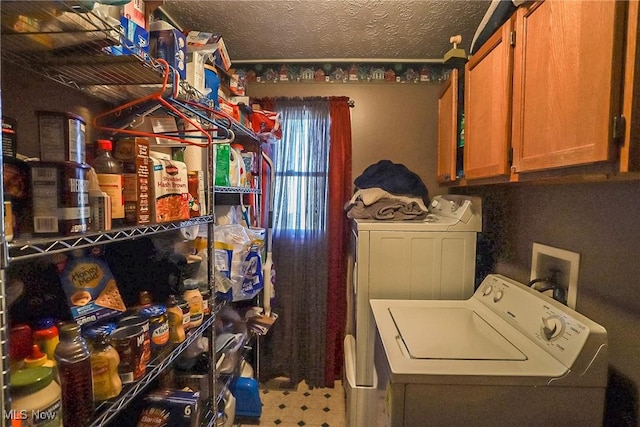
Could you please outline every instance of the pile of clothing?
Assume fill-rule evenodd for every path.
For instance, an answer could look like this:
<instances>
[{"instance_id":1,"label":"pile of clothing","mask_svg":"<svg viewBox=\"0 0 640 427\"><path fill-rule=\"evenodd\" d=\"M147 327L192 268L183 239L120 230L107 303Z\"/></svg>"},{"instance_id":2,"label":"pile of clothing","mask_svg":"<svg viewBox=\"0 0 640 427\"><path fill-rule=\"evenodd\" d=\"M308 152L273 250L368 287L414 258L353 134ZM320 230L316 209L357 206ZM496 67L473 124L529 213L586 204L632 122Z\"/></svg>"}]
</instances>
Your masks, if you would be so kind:
<instances>
[{"instance_id":1,"label":"pile of clothing","mask_svg":"<svg viewBox=\"0 0 640 427\"><path fill-rule=\"evenodd\" d=\"M383 220L421 220L427 217L429 212L425 202L429 202L428 192L426 187L419 176L403 165L394 163L388 160L382 160L368 167L354 182L356 190L352 198L345 206L346 213L349 218Z\"/></svg>"}]
</instances>

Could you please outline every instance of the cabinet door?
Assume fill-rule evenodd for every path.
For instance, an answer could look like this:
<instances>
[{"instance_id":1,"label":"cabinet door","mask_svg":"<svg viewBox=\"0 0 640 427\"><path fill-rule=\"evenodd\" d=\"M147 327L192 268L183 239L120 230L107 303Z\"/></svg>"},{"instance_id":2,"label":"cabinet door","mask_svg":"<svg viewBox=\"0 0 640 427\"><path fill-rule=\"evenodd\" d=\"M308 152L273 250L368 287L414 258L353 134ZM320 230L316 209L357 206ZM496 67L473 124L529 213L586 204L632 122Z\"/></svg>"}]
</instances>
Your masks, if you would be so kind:
<instances>
[{"instance_id":1,"label":"cabinet door","mask_svg":"<svg viewBox=\"0 0 640 427\"><path fill-rule=\"evenodd\" d=\"M612 130L612 117L620 111L622 52L622 28L620 24L626 2L608 1L546 1L520 8L517 14L516 41L514 56L513 125L514 171L519 172L540 170L609 160L613 157Z\"/></svg>"},{"instance_id":2,"label":"cabinet door","mask_svg":"<svg viewBox=\"0 0 640 427\"><path fill-rule=\"evenodd\" d=\"M510 43L510 35L512 31L512 20L505 23L501 29L494 33L468 62L465 71L465 127L464 172L465 178L469 179L501 176L509 173L509 164L511 105L512 63L513 48Z\"/></svg>"},{"instance_id":3,"label":"cabinet door","mask_svg":"<svg viewBox=\"0 0 640 427\"><path fill-rule=\"evenodd\" d=\"M456 158L458 126L458 99L459 71L454 68L447 80L438 100L438 150L437 181L441 183L446 183L456 179Z\"/></svg>"}]
</instances>

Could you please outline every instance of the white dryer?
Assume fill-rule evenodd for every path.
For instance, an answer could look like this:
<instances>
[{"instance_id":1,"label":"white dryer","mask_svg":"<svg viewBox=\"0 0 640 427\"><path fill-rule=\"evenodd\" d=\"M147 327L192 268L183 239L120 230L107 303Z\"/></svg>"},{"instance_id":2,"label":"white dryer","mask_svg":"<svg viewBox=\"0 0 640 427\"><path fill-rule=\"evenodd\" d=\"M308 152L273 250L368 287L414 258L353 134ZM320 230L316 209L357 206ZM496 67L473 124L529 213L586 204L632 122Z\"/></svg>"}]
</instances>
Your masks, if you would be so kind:
<instances>
[{"instance_id":1,"label":"white dryer","mask_svg":"<svg viewBox=\"0 0 640 427\"><path fill-rule=\"evenodd\" d=\"M607 375L607 334L604 328L581 314L522 284L500 275L488 275L470 299L464 301L404 300L370 300L378 331L375 352L375 362L378 378L378 414L373 425L414 427L433 426L602 426Z\"/></svg>"},{"instance_id":2,"label":"white dryer","mask_svg":"<svg viewBox=\"0 0 640 427\"><path fill-rule=\"evenodd\" d=\"M344 343L345 365L344 385L347 401L347 419L349 427L369 427L370 409L377 383L374 361L375 324L369 303L369 299L467 299L473 294L475 282L476 250L477 235L482 229L482 216L481 199L477 197L456 195L441 195L433 198L429 206L429 216L424 220L398 221L363 220L357 219L353 221L353 233L355 257L352 298L349 305L353 327L346 336Z\"/></svg>"}]
</instances>

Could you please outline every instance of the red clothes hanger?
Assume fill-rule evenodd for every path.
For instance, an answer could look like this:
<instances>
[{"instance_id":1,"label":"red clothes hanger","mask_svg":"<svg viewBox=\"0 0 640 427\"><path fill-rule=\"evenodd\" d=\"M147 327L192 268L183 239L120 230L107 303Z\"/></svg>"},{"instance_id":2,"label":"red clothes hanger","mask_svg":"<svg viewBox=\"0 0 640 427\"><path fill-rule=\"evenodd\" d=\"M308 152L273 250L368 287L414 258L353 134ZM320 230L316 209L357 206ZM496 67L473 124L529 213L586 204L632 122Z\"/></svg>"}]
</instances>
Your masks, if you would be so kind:
<instances>
[{"instance_id":1,"label":"red clothes hanger","mask_svg":"<svg viewBox=\"0 0 640 427\"><path fill-rule=\"evenodd\" d=\"M156 59L158 63L164 67L163 81L160 90L148 95L126 103L96 116L93 120L94 128L101 131L117 134L124 134L148 138L160 138L173 140L179 143L207 147L213 143L212 133L218 127L204 128L196 121L179 109L173 101L177 98L178 87L177 74L164 59ZM115 120L134 114L138 117L146 116L161 108L165 109L168 113L181 119L192 126L193 130L186 131L199 134L197 137L207 141L201 144L172 133L160 133L148 132L127 128L134 120L129 121L126 126L118 128L102 124L103 121ZM165 98L170 72L173 76L173 85L170 97Z\"/></svg>"}]
</instances>

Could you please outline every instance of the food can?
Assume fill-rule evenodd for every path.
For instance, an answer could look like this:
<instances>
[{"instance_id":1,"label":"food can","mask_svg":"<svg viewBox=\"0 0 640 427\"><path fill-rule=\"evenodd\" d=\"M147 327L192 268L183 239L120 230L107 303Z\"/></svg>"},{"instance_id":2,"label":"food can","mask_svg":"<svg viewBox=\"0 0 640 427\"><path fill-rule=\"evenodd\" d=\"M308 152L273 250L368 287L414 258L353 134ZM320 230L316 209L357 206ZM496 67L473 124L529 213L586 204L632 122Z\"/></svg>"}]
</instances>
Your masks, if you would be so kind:
<instances>
[{"instance_id":1,"label":"food can","mask_svg":"<svg viewBox=\"0 0 640 427\"><path fill-rule=\"evenodd\" d=\"M3 158L15 158L17 150L17 121L10 117L6 116L2 116L2 152Z\"/></svg>"},{"instance_id":2,"label":"food can","mask_svg":"<svg viewBox=\"0 0 640 427\"><path fill-rule=\"evenodd\" d=\"M80 163L86 163L86 125L83 119L76 115L69 113L45 111L38 111L40 154L41 161L68 161Z\"/></svg>"},{"instance_id":3,"label":"food can","mask_svg":"<svg viewBox=\"0 0 640 427\"><path fill-rule=\"evenodd\" d=\"M18 159L10 158L3 158L3 183L5 208L6 210L6 202L10 202L13 215L13 234L15 238L31 232L32 224L31 192L29 174L29 166L27 162Z\"/></svg>"},{"instance_id":4,"label":"food can","mask_svg":"<svg viewBox=\"0 0 640 427\"><path fill-rule=\"evenodd\" d=\"M166 307L160 304L156 304L142 309L139 312L141 316L148 318L149 322L149 328L151 339L151 347L152 351L156 350L156 351L165 346L169 340L169 329L168 318L166 314Z\"/></svg>"},{"instance_id":5,"label":"food can","mask_svg":"<svg viewBox=\"0 0 640 427\"><path fill-rule=\"evenodd\" d=\"M84 325L82 327L82 335L91 345L99 335L111 336L111 335L117 328L116 324L112 322L96 324L91 324L90 326Z\"/></svg>"},{"instance_id":6,"label":"food can","mask_svg":"<svg viewBox=\"0 0 640 427\"><path fill-rule=\"evenodd\" d=\"M137 326L141 327L143 331L144 336L143 349L142 359L145 366L148 365L151 359L151 343L149 325L149 321L146 317L135 315L131 316L125 317L118 321L118 327Z\"/></svg>"},{"instance_id":7,"label":"food can","mask_svg":"<svg viewBox=\"0 0 640 427\"><path fill-rule=\"evenodd\" d=\"M33 232L37 235L53 235L57 234L68 235L83 233L87 231L90 218L89 197L87 174L90 168L88 165L70 162L49 162L36 161L29 162L33 215Z\"/></svg>"},{"instance_id":8,"label":"food can","mask_svg":"<svg viewBox=\"0 0 640 427\"><path fill-rule=\"evenodd\" d=\"M131 383L140 379L145 373L146 369L146 365L143 360L142 356L144 349L144 333L141 326L127 326L117 328L110 336L112 345L118 352L120 359L118 366L118 373L123 383Z\"/></svg>"}]
</instances>

